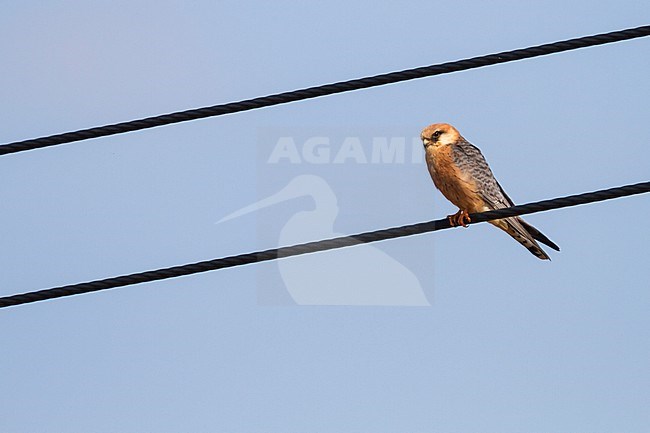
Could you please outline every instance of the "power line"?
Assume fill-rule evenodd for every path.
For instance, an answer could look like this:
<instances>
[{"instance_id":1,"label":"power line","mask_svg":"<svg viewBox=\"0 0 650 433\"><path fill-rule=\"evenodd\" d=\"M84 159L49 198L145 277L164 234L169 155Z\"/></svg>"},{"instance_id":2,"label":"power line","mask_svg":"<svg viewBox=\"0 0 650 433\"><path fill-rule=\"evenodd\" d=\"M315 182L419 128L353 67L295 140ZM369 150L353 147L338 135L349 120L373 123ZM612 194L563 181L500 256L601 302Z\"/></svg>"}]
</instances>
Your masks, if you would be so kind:
<instances>
[{"instance_id":1,"label":"power line","mask_svg":"<svg viewBox=\"0 0 650 433\"><path fill-rule=\"evenodd\" d=\"M135 120L32 139L8 143L0 146L0 155L14 153L78 141L123 133L209 117L224 115L324 96L432 76L439 75L545 55L643 37L650 35L650 25L635 28L560 41L531 47L416 68L317 86L235 102L166 114Z\"/></svg>"},{"instance_id":2,"label":"power line","mask_svg":"<svg viewBox=\"0 0 650 433\"><path fill-rule=\"evenodd\" d=\"M425 222L324 240L277 248L194 263L82 283L63 286L37 291L13 295L0 298L0 308L86 293L187 275L283 258L316 252L329 250L446 229L451 227L447 219ZM503 209L474 214L471 214L472 224L518 215L522 215L612 199L627 196L650 192L650 181L624 186L530 203Z\"/></svg>"}]
</instances>

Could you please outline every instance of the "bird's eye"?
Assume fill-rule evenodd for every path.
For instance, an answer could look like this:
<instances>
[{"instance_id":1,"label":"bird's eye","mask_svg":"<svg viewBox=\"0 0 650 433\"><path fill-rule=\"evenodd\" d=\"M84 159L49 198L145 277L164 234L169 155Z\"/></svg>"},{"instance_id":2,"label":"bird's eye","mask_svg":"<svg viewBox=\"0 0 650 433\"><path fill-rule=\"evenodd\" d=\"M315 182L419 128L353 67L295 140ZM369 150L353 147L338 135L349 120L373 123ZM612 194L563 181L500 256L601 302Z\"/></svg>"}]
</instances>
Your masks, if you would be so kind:
<instances>
[{"instance_id":1,"label":"bird's eye","mask_svg":"<svg viewBox=\"0 0 650 433\"><path fill-rule=\"evenodd\" d=\"M442 131L439 130L435 131L432 135L432 140L437 140L442 133Z\"/></svg>"}]
</instances>

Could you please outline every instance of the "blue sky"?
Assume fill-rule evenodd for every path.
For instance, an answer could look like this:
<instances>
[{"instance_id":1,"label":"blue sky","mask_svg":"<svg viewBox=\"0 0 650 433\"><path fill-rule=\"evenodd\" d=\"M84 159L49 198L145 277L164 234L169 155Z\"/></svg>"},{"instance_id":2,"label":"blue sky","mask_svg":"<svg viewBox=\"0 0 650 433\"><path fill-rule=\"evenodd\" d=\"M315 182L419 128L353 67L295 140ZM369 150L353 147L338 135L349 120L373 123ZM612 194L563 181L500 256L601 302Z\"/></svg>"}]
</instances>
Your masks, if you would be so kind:
<instances>
[{"instance_id":1,"label":"blue sky","mask_svg":"<svg viewBox=\"0 0 650 433\"><path fill-rule=\"evenodd\" d=\"M644 432L650 422L650 334L647 242L650 230L643 220L650 207L647 195L533 215L525 218L563 248L548 262L539 261L502 232L486 224L374 244L372 252L415 277L430 306L300 305L290 287L309 288L309 283L289 283L277 261L4 309L0 315L0 430L4 432L403 432ZM0 184L1 296L278 246L292 217L319 207L305 195L217 224L220 219L281 190L300 174L323 178L337 201L337 218L323 233L353 233L440 218L457 210L435 190L423 163L267 164L279 137L293 137L301 147L309 137L328 136L332 153L338 151L346 137L357 137L367 151L374 137L416 137L426 124L442 121L454 124L468 140L480 147L507 193L519 203L649 180L649 39L645 38L561 54L1 157ZM138 2L21 2L3 3L0 19L2 143L304 87L648 24L650 4L641 1L457 2ZM379 271L389 269L359 252L315 254L303 280L319 284L326 275L344 276L371 298L377 293ZM314 232L295 230L288 234L306 237Z\"/></svg>"}]
</instances>

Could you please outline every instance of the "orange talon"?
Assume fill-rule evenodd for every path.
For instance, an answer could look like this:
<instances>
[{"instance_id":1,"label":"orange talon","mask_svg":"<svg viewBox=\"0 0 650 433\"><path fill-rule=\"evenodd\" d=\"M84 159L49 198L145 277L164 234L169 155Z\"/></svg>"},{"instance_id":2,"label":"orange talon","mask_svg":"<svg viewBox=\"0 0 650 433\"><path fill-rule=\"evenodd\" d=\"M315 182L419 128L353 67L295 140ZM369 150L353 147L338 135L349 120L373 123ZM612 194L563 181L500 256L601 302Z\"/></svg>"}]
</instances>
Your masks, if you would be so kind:
<instances>
[{"instance_id":1,"label":"orange talon","mask_svg":"<svg viewBox=\"0 0 650 433\"><path fill-rule=\"evenodd\" d=\"M457 227L455 226L462 225L465 229L471 221L471 219L467 211L459 210L456 214L452 215L448 215L448 219L452 227Z\"/></svg>"},{"instance_id":2,"label":"orange talon","mask_svg":"<svg viewBox=\"0 0 650 433\"><path fill-rule=\"evenodd\" d=\"M468 212L464 211L462 211L460 217L459 216L460 224L465 228L467 228L469 223L471 223L471 219Z\"/></svg>"}]
</instances>

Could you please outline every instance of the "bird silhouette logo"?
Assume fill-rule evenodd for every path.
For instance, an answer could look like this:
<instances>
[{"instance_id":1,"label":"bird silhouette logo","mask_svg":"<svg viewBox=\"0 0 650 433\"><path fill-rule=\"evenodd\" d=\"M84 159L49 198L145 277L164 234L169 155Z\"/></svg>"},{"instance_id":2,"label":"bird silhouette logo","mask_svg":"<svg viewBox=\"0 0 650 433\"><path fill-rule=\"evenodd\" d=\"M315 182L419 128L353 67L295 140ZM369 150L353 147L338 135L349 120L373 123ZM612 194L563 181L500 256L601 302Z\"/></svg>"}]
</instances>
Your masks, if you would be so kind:
<instances>
[{"instance_id":1,"label":"bird silhouette logo","mask_svg":"<svg viewBox=\"0 0 650 433\"><path fill-rule=\"evenodd\" d=\"M280 275L288 292L297 305L360 305L411 306L430 306L418 279L414 273L401 263L381 250L369 244L360 243L350 248L277 260ZM283 188L270 196L236 211L222 218L218 223L224 223L250 213L261 211L265 208L305 196L311 197L314 203L314 209L302 210L292 215L280 230L278 245L283 246L341 236L332 229L339 212L336 195L325 179L316 175L300 175L295 177Z\"/></svg>"}]
</instances>

